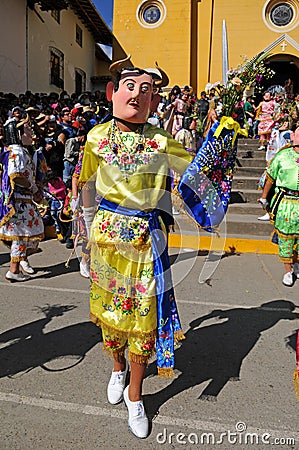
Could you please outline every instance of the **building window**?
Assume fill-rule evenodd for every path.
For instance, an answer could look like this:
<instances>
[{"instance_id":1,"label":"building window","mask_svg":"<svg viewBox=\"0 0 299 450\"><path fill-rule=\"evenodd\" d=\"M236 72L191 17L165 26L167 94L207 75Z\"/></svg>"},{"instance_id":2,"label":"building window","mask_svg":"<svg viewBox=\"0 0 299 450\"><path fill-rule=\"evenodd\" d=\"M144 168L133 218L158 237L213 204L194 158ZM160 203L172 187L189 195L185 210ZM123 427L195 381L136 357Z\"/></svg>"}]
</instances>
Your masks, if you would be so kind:
<instances>
[{"instance_id":1,"label":"building window","mask_svg":"<svg viewBox=\"0 0 299 450\"><path fill-rule=\"evenodd\" d=\"M83 32L79 25L76 24L76 41L81 48L82 46Z\"/></svg>"},{"instance_id":2,"label":"building window","mask_svg":"<svg viewBox=\"0 0 299 450\"><path fill-rule=\"evenodd\" d=\"M157 23L160 19L161 15L161 12L159 8L155 5L151 5L151 6L146 7L143 12L143 18L145 22L149 24L153 24Z\"/></svg>"},{"instance_id":3,"label":"building window","mask_svg":"<svg viewBox=\"0 0 299 450\"><path fill-rule=\"evenodd\" d=\"M270 19L273 23L274 25L279 26L279 27L288 25L292 20L294 15L293 9L292 9L291 5L284 3L279 3L275 5L274 6L270 12Z\"/></svg>"},{"instance_id":4,"label":"building window","mask_svg":"<svg viewBox=\"0 0 299 450\"><path fill-rule=\"evenodd\" d=\"M53 47L50 47L50 84L52 84L59 88L64 89L64 54L59 50Z\"/></svg>"},{"instance_id":5,"label":"building window","mask_svg":"<svg viewBox=\"0 0 299 450\"><path fill-rule=\"evenodd\" d=\"M60 10L51 10L51 16L55 19L58 24L60 24Z\"/></svg>"},{"instance_id":6,"label":"building window","mask_svg":"<svg viewBox=\"0 0 299 450\"><path fill-rule=\"evenodd\" d=\"M138 21L143 27L148 28L155 28L161 25L165 19L166 15L166 8L164 4L161 0L144 0L138 7L136 12L136 16Z\"/></svg>"},{"instance_id":7,"label":"building window","mask_svg":"<svg viewBox=\"0 0 299 450\"><path fill-rule=\"evenodd\" d=\"M272 30L280 33L289 31L296 27L299 17L299 8L297 0L289 0L285 1L277 0L268 0L265 4L263 10L263 17L268 27Z\"/></svg>"},{"instance_id":8,"label":"building window","mask_svg":"<svg viewBox=\"0 0 299 450\"><path fill-rule=\"evenodd\" d=\"M81 93L86 91L86 73L82 70L78 68L75 68L75 93L77 94L81 94Z\"/></svg>"}]
</instances>

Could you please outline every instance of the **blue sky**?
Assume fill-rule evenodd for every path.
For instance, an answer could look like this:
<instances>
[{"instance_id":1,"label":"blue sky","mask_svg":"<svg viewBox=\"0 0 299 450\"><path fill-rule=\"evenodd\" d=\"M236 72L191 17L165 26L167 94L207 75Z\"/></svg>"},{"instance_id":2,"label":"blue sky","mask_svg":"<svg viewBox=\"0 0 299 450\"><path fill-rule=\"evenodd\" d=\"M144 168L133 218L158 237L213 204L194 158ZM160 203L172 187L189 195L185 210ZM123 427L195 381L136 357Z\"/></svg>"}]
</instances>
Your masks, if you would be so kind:
<instances>
[{"instance_id":1,"label":"blue sky","mask_svg":"<svg viewBox=\"0 0 299 450\"><path fill-rule=\"evenodd\" d=\"M96 7L110 29L112 29L113 15L113 0L92 0L92 1Z\"/></svg>"}]
</instances>

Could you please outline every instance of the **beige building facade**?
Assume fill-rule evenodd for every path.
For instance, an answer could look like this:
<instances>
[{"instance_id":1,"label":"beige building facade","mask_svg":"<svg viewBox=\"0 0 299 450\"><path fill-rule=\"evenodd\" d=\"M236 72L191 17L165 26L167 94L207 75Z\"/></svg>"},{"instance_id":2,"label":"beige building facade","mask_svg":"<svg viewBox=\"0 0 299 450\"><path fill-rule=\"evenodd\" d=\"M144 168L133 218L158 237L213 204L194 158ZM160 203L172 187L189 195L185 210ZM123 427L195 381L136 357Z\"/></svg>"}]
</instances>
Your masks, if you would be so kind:
<instances>
[{"instance_id":1,"label":"beige building facade","mask_svg":"<svg viewBox=\"0 0 299 450\"><path fill-rule=\"evenodd\" d=\"M65 89L69 94L74 92L81 93L85 91L104 90L107 77L109 73L108 68L111 62L109 58L99 44L112 45L112 36L111 32L103 21L90 0L86 0L67 2L63 0L44 1L38 2L22 0L1 0L1 7L2 18L1 23L0 86L0 91L6 92L21 93L30 90L34 92L60 92Z\"/></svg>"},{"instance_id":2,"label":"beige building facade","mask_svg":"<svg viewBox=\"0 0 299 450\"><path fill-rule=\"evenodd\" d=\"M222 81L223 22L226 28L228 55L228 69L233 68L242 62L243 55L250 58L262 51L269 51L271 55L268 60L270 66L276 73L273 83L282 85L289 76L294 84L294 89L299 93L299 0L263 0L259 1L245 0L130 0L114 0L114 20L113 33L121 47L115 46L113 60L126 54L131 54L133 63L145 67L152 67L155 61L168 73L171 87L175 84L182 86L189 84L197 91L203 90L207 82Z\"/></svg>"}]
</instances>

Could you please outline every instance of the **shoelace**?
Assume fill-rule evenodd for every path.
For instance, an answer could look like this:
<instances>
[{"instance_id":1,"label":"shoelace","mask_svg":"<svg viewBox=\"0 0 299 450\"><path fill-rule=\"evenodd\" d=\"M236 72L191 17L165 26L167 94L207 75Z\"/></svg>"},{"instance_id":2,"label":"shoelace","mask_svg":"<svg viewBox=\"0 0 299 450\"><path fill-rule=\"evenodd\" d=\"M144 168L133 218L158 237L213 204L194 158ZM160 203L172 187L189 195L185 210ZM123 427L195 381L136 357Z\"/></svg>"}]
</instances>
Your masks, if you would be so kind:
<instances>
[{"instance_id":1,"label":"shoelace","mask_svg":"<svg viewBox=\"0 0 299 450\"><path fill-rule=\"evenodd\" d=\"M144 415L144 410L143 403L141 401L136 404L135 412L134 416L140 416Z\"/></svg>"},{"instance_id":2,"label":"shoelace","mask_svg":"<svg viewBox=\"0 0 299 450\"><path fill-rule=\"evenodd\" d=\"M123 375L122 374L116 373L117 374L113 377L112 382L113 386L115 384L122 384L123 382L122 377L123 379Z\"/></svg>"}]
</instances>

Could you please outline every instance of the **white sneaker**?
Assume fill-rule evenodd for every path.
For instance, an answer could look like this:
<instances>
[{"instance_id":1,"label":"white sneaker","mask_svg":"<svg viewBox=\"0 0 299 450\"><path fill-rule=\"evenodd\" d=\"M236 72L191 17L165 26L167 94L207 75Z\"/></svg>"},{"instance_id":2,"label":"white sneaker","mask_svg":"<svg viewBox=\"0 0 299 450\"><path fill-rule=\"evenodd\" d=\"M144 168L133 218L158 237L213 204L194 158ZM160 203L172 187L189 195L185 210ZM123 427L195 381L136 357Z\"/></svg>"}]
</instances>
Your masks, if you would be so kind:
<instances>
[{"instance_id":1,"label":"white sneaker","mask_svg":"<svg viewBox=\"0 0 299 450\"><path fill-rule=\"evenodd\" d=\"M88 263L81 260L79 265L80 267L80 274L82 277L89 278L90 276L90 268Z\"/></svg>"},{"instance_id":2,"label":"white sneaker","mask_svg":"<svg viewBox=\"0 0 299 450\"><path fill-rule=\"evenodd\" d=\"M129 401L128 391L129 387L128 385L125 389L123 394L125 403L128 409L129 415L128 424L129 428L135 436L142 439L147 437L149 428L148 419L145 412L144 407L142 400L135 402Z\"/></svg>"},{"instance_id":3,"label":"white sneaker","mask_svg":"<svg viewBox=\"0 0 299 450\"><path fill-rule=\"evenodd\" d=\"M293 272L288 272L284 274L282 283L286 286L290 286L289 287L293 286L294 282Z\"/></svg>"},{"instance_id":4,"label":"white sneaker","mask_svg":"<svg viewBox=\"0 0 299 450\"><path fill-rule=\"evenodd\" d=\"M20 265L23 271L27 273L28 274L34 274L35 272L36 271L32 268L27 260L22 260L24 261L20 261Z\"/></svg>"},{"instance_id":5,"label":"white sneaker","mask_svg":"<svg viewBox=\"0 0 299 450\"><path fill-rule=\"evenodd\" d=\"M265 146L261 145L262 146L258 147L258 150L265 150Z\"/></svg>"},{"instance_id":6,"label":"white sneaker","mask_svg":"<svg viewBox=\"0 0 299 450\"><path fill-rule=\"evenodd\" d=\"M294 263L293 267L293 271L294 275L298 278L296 279L299 279L299 263Z\"/></svg>"},{"instance_id":7,"label":"white sneaker","mask_svg":"<svg viewBox=\"0 0 299 450\"><path fill-rule=\"evenodd\" d=\"M26 281L30 279L32 278L30 276L25 274L21 272L17 273L13 273L9 271L8 271L5 276L6 280L10 281L11 282L21 282Z\"/></svg>"},{"instance_id":8,"label":"white sneaker","mask_svg":"<svg viewBox=\"0 0 299 450\"><path fill-rule=\"evenodd\" d=\"M268 212L266 213L262 216L258 217L258 220L263 221L268 221L270 220L270 216Z\"/></svg>"},{"instance_id":9,"label":"white sneaker","mask_svg":"<svg viewBox=\"0 0 299 450\"><path fill-rule=\"evenodd\" d=\"M117 372L112 372L112 373L107 389L107 395L109 403L114 405L120 402L123 398L123 393L125 385L126 373L126 371L119 371Z\"/></svg>"}]
</instances>

